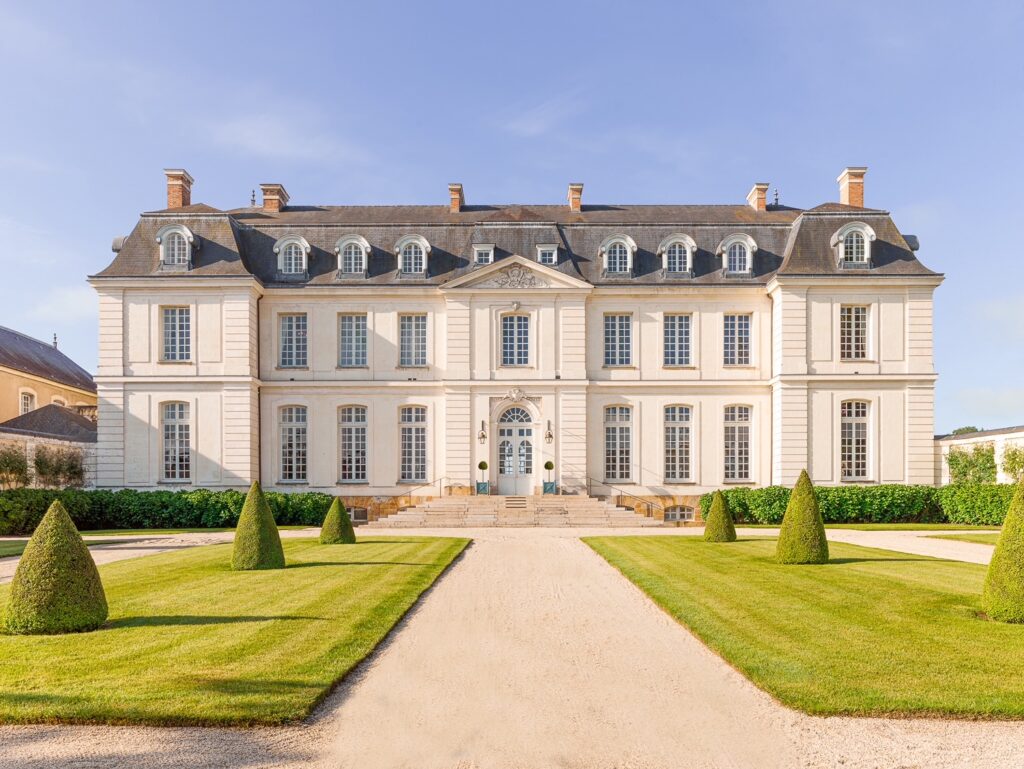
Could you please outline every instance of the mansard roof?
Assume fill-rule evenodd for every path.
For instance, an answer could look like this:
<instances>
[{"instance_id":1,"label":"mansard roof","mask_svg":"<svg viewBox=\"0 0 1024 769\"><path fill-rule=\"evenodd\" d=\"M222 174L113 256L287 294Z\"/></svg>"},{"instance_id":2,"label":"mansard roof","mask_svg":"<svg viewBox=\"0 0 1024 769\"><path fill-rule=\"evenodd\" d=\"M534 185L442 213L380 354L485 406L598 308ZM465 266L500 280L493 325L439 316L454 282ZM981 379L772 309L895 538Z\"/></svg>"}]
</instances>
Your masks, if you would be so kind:
<instances>
[{"instance_id":1,"label":"mansard roof","mask_svg":"<svg viewBox=\"0 0 1024 769\"><path fill-rule=\"evenodd\" d=\"M0 365L8 368L72 387L95 393L96 387L91 375L52 344L46 343L11 329L0 326Z\"/></svg>"},{"instance_id":2,"label":"mansard roof","mask_svg":"<svg viewBox=\"0 0 1024 769\"><path fill-rule=\"evenodd\" d=\"M563 205L475 205L453 212L446 206L288 206L276 213L253 207L222 211L203 204L143 214L111 264L97 277L253 276L266 285L355 285L440 286L481 268L473 262L473 243L493 243L495 263L516 255L534 260L538 244L558 244L560 257L555 269L595 285L764 285L775 275L851 275L838 266L830 239L846 222L868 222L878 237L872 244L872 268L857 271L856 277L934 275L916 257L886 211L830 203L808 210L773 205L760 212L747 205L585 205L578 213ZM171 221L185 224L197 239L188 272L162 270L156 232ZM691 276L665 275L658 248L665 236L684 232L696 241ZM757 244L750 276L724 276L718 247L726 237L739 233L747 235ZM274 244L286 235L300 235L311 245L306 273L300 279L279 276ZM431 245L426 275L399 276L395 242L404 235L421 235ZM350 234L362 235L371 246L366 274L340 275L334 250L339 237ZM629 275L605 275L600 254L601 243L613 235L627 235L638 245Z\"/></svg>"}]
</instances>

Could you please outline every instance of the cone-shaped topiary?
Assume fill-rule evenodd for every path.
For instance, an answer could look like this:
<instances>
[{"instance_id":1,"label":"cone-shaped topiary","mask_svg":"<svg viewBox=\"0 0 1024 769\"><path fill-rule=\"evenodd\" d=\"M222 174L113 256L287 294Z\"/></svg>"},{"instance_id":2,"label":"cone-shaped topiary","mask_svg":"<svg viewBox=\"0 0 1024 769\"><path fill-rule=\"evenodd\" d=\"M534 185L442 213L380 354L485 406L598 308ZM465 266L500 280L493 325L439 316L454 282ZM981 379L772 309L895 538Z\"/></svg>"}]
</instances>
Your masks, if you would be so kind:
<instances>
[{"instance_id":1,"label":"cone-shaped topiary","mask_svg":"<svg viewBox=\"0 0 1024 769\"><path fill-rule=\"evenodd\" d=\"M1024 478L1018 484L1006 514L1001 533L988 569L983 592L983 605L990 618L1001 622L1024 623Z\"/></svg>"},{"instance_id":2,"label":"cone-shaped topiary","mask_svg":"<svg viewBox=\"0 0 1024 769\"><path fill-rule=\"evenodd\" d=\"M16 570L11 586L3 627L10 634L52 634L89 631L100 627L108 618L108 605L96 565L80 534L60 501L54 501L29 540Z\"/></svg>"},{"instance_id":3,"label":"cone-shaped topiary","mask_svg":"<svg viewBox=\"0 0 1024 769\"><path fill-rule=\"evenodd\" d=\"M711 507L705 525L704 540L710 542L734 542L737 538L734 523L725 497L721 491L715 491L713 497Z\"/></svg>"},{"instance_id":4,"label":"cone-shaped topiary","mask_svg":"<svg viewBox=\"0 0 1024 769\"><path fill-rule=\"evenodd\" d=\"M823 521L815 491L807 472L803 470L791 495L785 512L777 544L776 561L782 564L820 564L827 563L829 559L829 551Z\"/></svg>"},{"instance_id":5,"label":"cone-shaped topiary","mask_svg":"<svg viewBox=\"0 0 1024 769\"><path fill-rule=\"evenodd\" d=\"M232 559L232 569L238 570L284 569L285 559L279 533L271 511L258 482L254 482L246 497L236 529Z\"/></svg>"},{"instance_id":6,"label":"cone-shaped topiary","mask_svg":"<svg viewBox=\"0 0 1024 769\"><path fill-rule=\"evenodd\" d=\"M319 539L321 544L352 544L356 542L356 538L351 519L344 504L340 498L334 498L323 523Z\"/></svg>"}]
</instances>

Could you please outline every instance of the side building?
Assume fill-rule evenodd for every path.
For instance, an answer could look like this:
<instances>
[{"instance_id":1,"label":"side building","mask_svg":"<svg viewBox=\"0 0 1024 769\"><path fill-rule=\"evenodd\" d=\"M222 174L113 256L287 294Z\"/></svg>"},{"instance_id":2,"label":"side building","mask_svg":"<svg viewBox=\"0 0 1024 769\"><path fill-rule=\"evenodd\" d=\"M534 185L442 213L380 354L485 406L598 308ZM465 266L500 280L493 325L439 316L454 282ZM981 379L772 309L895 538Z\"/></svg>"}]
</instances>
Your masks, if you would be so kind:
<instances>
[{"instance_id":1,"label":"side building","mask_svg":"<svg viewBox=\"0 0 1024 769\"><path fill-rule=\"evenodd\" d=\"M805 466L818 483L934 483L932 293L943 279L916 259L917 239L901 234L885 210L864 208L864 168L848 168L840 177L840 201L805 210L767 203L768 184L754 184L744 205L583 205L583 184L570 184L567 205L466 205L461 185L450 185L447 206L292 206L282 184L262 184L263 205L225 211L191 201L192 178L183 170L167 170L168 208L143 214L131 234L115 241L113 263L90 280L100 299L98 485L110 487L238 487L257 479L272 490L307 489L335 493L374 516L402 499L471 492L478 480L507 496L539 493L548 475L565 492L617 497L686 517L704 492L727 485L791 484Z\"/></svg>"}]
</instances>

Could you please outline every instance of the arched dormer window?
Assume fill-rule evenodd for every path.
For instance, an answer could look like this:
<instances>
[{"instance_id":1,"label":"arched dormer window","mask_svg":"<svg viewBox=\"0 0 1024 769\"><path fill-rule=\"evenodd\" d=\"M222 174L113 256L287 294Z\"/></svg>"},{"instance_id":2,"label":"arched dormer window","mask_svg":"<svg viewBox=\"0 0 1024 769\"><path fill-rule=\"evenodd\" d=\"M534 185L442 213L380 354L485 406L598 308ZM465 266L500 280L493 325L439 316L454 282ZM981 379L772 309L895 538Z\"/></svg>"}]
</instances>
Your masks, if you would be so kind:
<instances>
[{"instance_id":1,"label":"arched dormer window","mask_svg":"<svg viewBox=\"0 0 1024 769\"><path fill-rule=\"evenodd\" d=\"M396 243L395 250L398 257L398 270L400 275L424 277L427 272L427 258L431 249L430 244L420 235L408 235L403 237Z\"/></svg>"},{"instance_id":2,"label":"arched dormer window","mask_svg":"<svg viewBox=\"0 0 1024 769\"><path fill-rule=\"evenodd\" d=\"M367 240L359 235L348 235L339 239L335 246L335 252L338 257L338 272L343 275L364 274L368 268L368 259L371 252L371 247Z\"/></svg>"},{"instance_id":3,"label":"arched dormer window","mask_svg":"<svg viewBox=\"0 0 1024 769\"><path fill-rule=\"evenodd\" d=\"M736 233L725 238L718 247L718 253L723 259L723 270L726 275L743 276L748 276L752 273L753 265L753 254L759 249L756 243L748 234Z\"/></svg>"},{"instance_id":4,"label":"arched dormer window","mask_svg":"<svg viewBox=\"0 0 1024 769\"><path fill-rule=\"evenodd\" d=\"M692 237L684 234L673 234L664 239L659 246L658 253L662 258L662 268L668 275L688 275L693 273L693 256L696 251L696 244Z\"/></svg>"},{"instance_id":5,"label":"arched dormer window","mask_svg":"<svg viewBox=\"0 0 1024 769\"><path fill-rule=\"evenodd\" d=\"M831 244L835 251L837 263L842 269L865 269L871 267L871 244L876 238L874 230L864 222L850 222L839 229L831 238Z\"/></svg>"},{"instance_id":6,"label":"arched dormer window","mask_svg":"<svg viewBox=\"0 0 1024 769\"><path fill-rule=\"evenodd\" d=\"M157 233L156 240L160 247L160 259L162 267L190 269L192 253L196 245L196 239L192 232L184 224L170 224L161 228Z\"/></svg>"},{"instance_id":7,"label":"arched dormer window","mask_svg":"<svg viewBox=\"0 0 1024 769\"><path fill-rule=\"evenodd\" d=\"M308 242L301 236L290 235L280 239L275 244L273 250L277 257L277 268L279 273L285 275L305 275L308 270L308 258L311 248Z\"/></svg>"},{"instance_id":8,"label":"arched dormer window","mask_svg":"<svg viewBox=\"0 0 1024 769\"><path fill-rule=\"evenodd\" d=\"M603 272L608 275L624 275L632 272L634 257L637 247L633 239L626 235L614 235L604 240L600 246L599 253L603 260Z\"/></svg>"}]
</instances>

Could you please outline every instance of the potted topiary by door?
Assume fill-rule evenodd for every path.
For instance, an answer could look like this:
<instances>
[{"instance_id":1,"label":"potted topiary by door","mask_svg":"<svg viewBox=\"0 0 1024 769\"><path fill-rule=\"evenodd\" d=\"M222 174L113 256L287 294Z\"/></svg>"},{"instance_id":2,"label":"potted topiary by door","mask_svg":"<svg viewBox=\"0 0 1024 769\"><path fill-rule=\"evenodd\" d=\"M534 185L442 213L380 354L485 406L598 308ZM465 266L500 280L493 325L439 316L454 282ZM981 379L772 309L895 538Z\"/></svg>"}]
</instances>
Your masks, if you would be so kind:
<instances>
[{"instance_id":1,"label":"potted topiary by door","mask_svg":"<svg viewBox=\"0 0 1024 769\"><path fill-rule=\"evenodd\" d=\"M554 469L554 463L549 460L544 463L544 468L549 474L548 480L543 481L543 494L557 494L556 482L552 480L550 474Z\"/></svg>"},{"instance_id":2,"label":"potted topiary by door","mask_svg":"<svg viewBox=\"0 0 1024 769\"><path fill-rule=\"evenodd\" d=\"M483 480L476 483L476 495L489 495L490 493L489 487L490 485L487 480ZM478 468L481 472L481 477L486 478L485 474L488 469L488 462L481 460L478 464Z\"/></svg>"}]
</instances>

